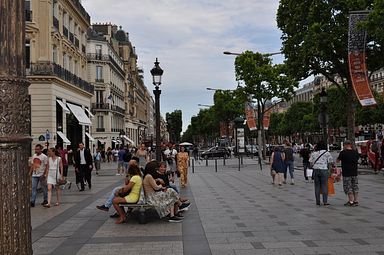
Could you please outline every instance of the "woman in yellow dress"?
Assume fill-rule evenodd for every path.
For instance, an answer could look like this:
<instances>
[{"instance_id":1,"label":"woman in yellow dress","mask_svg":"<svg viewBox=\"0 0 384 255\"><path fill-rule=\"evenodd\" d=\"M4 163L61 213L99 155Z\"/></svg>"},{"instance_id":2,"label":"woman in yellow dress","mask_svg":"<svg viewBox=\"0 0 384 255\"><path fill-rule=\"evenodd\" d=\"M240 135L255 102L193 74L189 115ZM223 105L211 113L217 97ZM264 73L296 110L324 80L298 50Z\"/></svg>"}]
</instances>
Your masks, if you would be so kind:
<instances>
[{"instance_id":1,"label":"woman in yellow dress","mask_svg":"<svg viewBox=\"0 0 384 255\"><path fill-rule=\"evenodd\" d=\"M188 166L189 160L189 156L187 152L185 152L185 148L182 146L180 147L180 151L181 152L177 153L177 167L180 174L180 183L182 188L184 188L187 184Z\"/></svg>"}]
</instances>

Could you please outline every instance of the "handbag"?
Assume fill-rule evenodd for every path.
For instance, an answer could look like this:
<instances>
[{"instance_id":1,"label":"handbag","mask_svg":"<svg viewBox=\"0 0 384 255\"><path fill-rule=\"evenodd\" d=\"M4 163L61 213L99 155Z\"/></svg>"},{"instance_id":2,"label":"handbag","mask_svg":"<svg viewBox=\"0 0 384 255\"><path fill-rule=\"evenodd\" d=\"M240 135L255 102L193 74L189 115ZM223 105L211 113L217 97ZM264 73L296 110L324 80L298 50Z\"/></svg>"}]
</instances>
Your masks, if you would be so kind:
<instances>
[{"instance_id":1,"label":"handbag","mask_svg":"<svg viewBox=\"0 0 384 255\"><path fill-rule=\"evenodd\" d=\"M59 186L65 185L67 182L67 180L63 179L58 179L59 165L60 161L59 159L57 163L56 176L56 184Z\"/></svg>"},{"instance_id":2,"label":"handbag","mask_svg":"<svg viewBox=\"0 0 384 255\"><path fill-rule=\"evenodd\" d=\"M313 171L314 173L313 168L313 167L315 164L321 157L322 156L328 151L326 149L325 152L324 152L320 155L319 155L310 168L307 168L307 177L308 176L312 176L313 178ZM311 173L311 175L308 174L310 171Z\"/></svg>"}]
</instances>

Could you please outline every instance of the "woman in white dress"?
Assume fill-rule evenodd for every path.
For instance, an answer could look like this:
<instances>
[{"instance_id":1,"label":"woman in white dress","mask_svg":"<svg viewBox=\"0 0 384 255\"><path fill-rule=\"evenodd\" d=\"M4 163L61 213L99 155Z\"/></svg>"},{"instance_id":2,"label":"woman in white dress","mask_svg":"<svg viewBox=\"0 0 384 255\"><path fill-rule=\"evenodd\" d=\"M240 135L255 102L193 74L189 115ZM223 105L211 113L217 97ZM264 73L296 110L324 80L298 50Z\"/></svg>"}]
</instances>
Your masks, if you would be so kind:
<instances>
[{"instance_id":1,"label":"woman in white dress","mask_svg":"<svg viewBox=\"0 0 384 255\"><path fill-rule=\"evenodd\" d=\"M60 203L60 196L61 190L57 184L57 180L63 179L62 175L63 171L63 166L62 161L58 154L57 150L54 148L50 148L48 151L48 163L46 168L45 175L47 179L48 193L48 203L43 206L50 209L51 203L52 191L53 187L56 187L56 195L57 201L54 206L58 206Z\"/></svg>"}]
</instances>

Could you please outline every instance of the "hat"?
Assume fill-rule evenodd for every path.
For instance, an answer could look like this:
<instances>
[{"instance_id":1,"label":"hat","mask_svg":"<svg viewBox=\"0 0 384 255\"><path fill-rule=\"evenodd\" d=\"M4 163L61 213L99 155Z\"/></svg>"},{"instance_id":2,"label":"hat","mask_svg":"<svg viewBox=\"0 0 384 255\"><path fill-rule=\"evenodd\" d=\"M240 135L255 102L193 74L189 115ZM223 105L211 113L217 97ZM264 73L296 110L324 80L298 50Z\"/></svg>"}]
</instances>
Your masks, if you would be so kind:
<instances>
[{"instance_id":1,"label":"hat","mask_svg":"<svg viewBox=\"0 0 384 255\"><path fill-rule=\"evenodd\" d=\"M345 140L343 144L346 145L352 145L352 142L350 140L346 140L346 142Z\"/></svg>"}]
</instances>

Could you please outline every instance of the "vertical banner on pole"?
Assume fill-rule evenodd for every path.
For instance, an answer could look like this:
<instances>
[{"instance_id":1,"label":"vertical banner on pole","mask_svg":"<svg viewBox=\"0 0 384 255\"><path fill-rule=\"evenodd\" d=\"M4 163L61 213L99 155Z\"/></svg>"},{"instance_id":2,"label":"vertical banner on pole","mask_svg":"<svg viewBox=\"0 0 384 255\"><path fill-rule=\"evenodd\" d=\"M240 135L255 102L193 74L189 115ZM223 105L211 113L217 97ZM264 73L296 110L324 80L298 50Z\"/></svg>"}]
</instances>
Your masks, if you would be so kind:
<instances>
[{"instance_id":1,"label":"vertical banner on pole","mask_svg":"<svg viewBox=\"0 0 384 255\"><path fill-rule=\"evenodd\" d=\"M255 114L255 112L253 106L252 107L251 103L247 103L245 111L246 113L247 124L250 130L251 131L256 130Z\"/></svg>"},{"instance_id":2,"label":"vertical banner on pole","mask_svg":"<svg viewBox=\"0 0 384 255\"><path fill-rule=\"evenodd\" d=\"M237 133L238 147L239 153L244 153L245 151L245 143L244 132L244 128L239 128L237 129Z\"/></svg>"},{"instance_id":3,"label":"vertical banner on pole","mask_svg":"<svg viewBox=\"0 0 384 255\"><path fill-rule=\"evenodd\" d=\"M368 12L362 11L358 12L351 12L349 16L348 50L349 67L353 88L357 97L359 101L362 106L369 106L376 105L376 102L373 96L369 83L366 66L365 58L366 36L366 30L362 29L358 27L359 22L366 20L368 16Z\"/></svg>"},{"instance_id":4,"label":"vertical banner on pole","mask_svg":"<svg viewBox=\"0 0 384 255\"><path fill-rule=\"evenodd\" d=\"M263 118L263 122L264 130L268 130L270 123L270 115L272 111L272 109L268 109L270 110L265 111Z\"/></svg>"}]
</instances>

